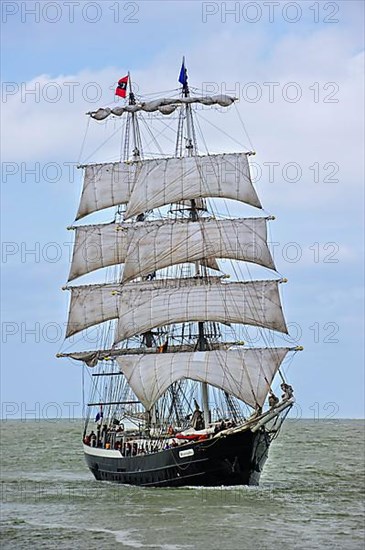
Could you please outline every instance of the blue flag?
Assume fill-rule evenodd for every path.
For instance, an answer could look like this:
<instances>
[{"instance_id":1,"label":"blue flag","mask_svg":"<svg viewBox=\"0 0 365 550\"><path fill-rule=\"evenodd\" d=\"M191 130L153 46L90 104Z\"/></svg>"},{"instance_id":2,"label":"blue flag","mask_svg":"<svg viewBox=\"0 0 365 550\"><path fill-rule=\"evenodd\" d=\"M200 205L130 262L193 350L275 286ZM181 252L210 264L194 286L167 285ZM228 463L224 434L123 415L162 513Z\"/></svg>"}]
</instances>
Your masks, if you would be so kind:
<instances>
[{"instance_id":1,"label":"blue flag","mask_svg":"<svg viewBox=\"0 0 365 550\"><path fill-rule=\"evenodd\" d=\"M95 422L97 422L101 419L103 418L103 408L101 404L100 406L100 412L97 413L95 418Z\"/></svg>"},{"instance_id":2,"label":"blue flag","mask_svg":"<svg viewBox=\"0 0 365 550\"><path fill-rule=\"evenodd\" d=\"M187 75L187 71L185 67L185 59L183 58L182 64L180 72L178 81L181 83L184 89L187 87L188 79Z\"/></svg>"}]
</instances>

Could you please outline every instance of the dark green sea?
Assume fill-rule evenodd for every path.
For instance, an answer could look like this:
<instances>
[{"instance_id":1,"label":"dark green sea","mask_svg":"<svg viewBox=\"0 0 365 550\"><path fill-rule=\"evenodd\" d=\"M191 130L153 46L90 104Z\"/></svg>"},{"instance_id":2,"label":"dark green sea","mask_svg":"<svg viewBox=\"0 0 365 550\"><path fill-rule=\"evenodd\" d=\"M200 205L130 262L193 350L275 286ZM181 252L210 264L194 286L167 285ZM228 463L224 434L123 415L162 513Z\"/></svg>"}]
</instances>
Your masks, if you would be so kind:
<instances>
[{"instance_id":1,"label":"dark green sea","mask_svg":"<svg viewBox=\"0 0 365 550\"><path fill-rule=\"evenodd\" d=\"M364 538L364 422L360 420L311 420L287 421L279 439L273 443L260 487L157 489L121 486L95 481L84 463L80 441L81 421L58 420L54 421L3 421L1 427L2 516L1 521L1 549L92 549L139 548L168 550L201 549L223 550L322 549L359 550L365 549Z\"/></svg>"}]
</instances>

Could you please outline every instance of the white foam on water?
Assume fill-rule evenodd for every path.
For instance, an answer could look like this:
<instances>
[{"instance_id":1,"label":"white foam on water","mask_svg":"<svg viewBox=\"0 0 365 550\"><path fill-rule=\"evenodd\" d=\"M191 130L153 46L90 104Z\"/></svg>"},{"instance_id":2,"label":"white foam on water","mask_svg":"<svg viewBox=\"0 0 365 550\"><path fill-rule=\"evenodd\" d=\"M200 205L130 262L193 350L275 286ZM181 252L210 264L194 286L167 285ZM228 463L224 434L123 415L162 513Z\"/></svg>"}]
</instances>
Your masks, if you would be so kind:
<instances>
[{"instance_id":1,"label":"white foam on water","mask_svg":"<svg viewBox=\"0 0 365 550\"><path fill-rule=\"evenodd\" d=\"M240 485L226 486L223 485L219 486L186 486L177 488L180 490L189 489L187 490L206 491L234 491L261 492L265 488L262 486L254 486Z\"/></svg>"},{"instance_id":2,"label":"white foam on water","mask_svg":"<svg viewBox=\"0 0 365 550\"><path fill-rule=\"evenodd\" d=\"M132 530L119 530L117 531L105 529L98 529L99 532L105 532L111 534L115 537L116 542L121 543L124 547L140 548L144 548L145 544L136 540L131 537Z\"/></svg>"},{"instance_id":3,"label":"white foam on water","mask_svg":"<svg viewBox=\"0 0 365 550\"><path fill-rule=\"evenodd\" d=\"M124 547L141 548L145 548L146 544L133 539L131 535L135 530L120 530L116 531L110 529L94 527L87 527L68 525L64 524L37 522L32 520L28 520L23 523L34 526L49 529L65 530L78 531L84 531L98 533L104 533L109 534L115 537L116 542L121 543ZM170 548L166 548L166 550L179 550L179 547Z\"/></svg>"}]
</instances>

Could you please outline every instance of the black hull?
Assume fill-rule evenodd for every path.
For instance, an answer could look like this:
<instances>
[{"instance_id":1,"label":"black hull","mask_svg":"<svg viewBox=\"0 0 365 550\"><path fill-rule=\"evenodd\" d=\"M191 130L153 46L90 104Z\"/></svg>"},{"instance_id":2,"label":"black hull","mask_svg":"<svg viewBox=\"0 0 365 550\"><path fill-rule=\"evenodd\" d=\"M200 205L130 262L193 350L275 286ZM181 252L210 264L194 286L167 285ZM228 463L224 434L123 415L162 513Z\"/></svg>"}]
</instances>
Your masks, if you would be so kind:
<instances>
[{"instance_id":1,"label":"black hull","mask_svg":"<svg viewBox=\"0 0 365 550\"><path fill-rule=\"evenodd\" d=\"M85 458L88 466L97 480L108 481L124 484L143 486L174 487L189 486L207 486L258 485L261 472L268 455L270 440L266 432L260 430L254 433L248 430L240 433L233 433L226 436L188 444L151 454L128 457L124 457L117 451L106 451L85 446Z\"/></svg>"}]
</instances>

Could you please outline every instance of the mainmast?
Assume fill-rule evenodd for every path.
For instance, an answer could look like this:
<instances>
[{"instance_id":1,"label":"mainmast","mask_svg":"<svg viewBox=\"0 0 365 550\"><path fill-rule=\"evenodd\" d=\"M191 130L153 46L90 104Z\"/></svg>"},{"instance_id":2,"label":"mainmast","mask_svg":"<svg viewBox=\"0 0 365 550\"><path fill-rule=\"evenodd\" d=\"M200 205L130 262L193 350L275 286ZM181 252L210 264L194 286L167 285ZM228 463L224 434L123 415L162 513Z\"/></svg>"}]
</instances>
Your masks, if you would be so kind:
<instances>
[{"instance_id":1,"label":"mainmast","mask_svg":"<svg viewBox=\"0 0 365 550\"><path fill-rule=\"evenodd\" d=\"M133 147L132 154L134 160L139 160L141 157L141 152L142 144L140 132L137 118L136 113L132 111L130 114L131 118L133 135ZM135 96L132 90L132 84L131 79L130 72L128 72L129 92L129 105L135 105L136 101Z\"/></svg>"},{"instance_id":2,"label":"mainmast","mask_svg":"<svg viewBox=\"0 0 365 550\"><path fill-rule=\"evenodd\" d=\"M185 147L187 151L187 156L192 157L197 154L197 148L192 111L190 103L186 103L185 106L186 128L187 134ZM202 407L203 409L204 421L206 428L209 424L210 420L208 384L205 382L201 382ZM197 351L205 351L209 349L208 342L205 335L204 322L198 322L198 332ZM183 58L179 81L183 85L182 92L183 97L190 97L190 92L188 82L187 71L185 65L185 56ZM190 201L191 206L190 217L193 221L199 221L199 213L197 208L195 198ZM199 262L195 262L195 276L201 275L206 276L206 268L201 266ZM183 125L179 125L179 130L183 132ZM177 143L179 143L179 136L177 137ZM183 140L181 135L180 140Z\"/></svg>"}]
</instances>

